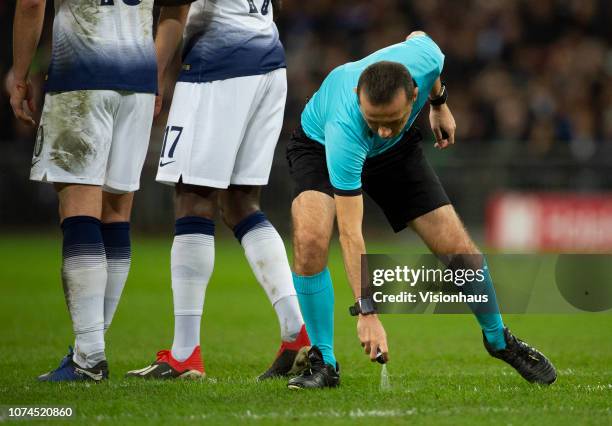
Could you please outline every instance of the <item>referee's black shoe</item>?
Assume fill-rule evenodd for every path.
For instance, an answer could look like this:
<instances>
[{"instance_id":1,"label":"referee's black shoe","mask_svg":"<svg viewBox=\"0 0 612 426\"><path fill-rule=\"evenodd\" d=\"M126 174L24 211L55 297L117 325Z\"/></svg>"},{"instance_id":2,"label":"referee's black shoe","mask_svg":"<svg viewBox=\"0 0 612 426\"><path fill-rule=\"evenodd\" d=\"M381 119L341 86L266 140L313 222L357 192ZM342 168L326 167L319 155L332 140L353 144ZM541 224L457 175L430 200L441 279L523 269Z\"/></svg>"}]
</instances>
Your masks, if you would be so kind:
<instances>
[{"instance_id":1,"label":"referee's black shoe","mask_svg":"<svg viewBox=\"0 0 612 426\"><path fill-rule=\"evenodd\" d=\"M508 328L504 328L504 336L506 344L506 348L501 350L496 350L491 347L483 333L483 339L485 347L490 355L496 358L503 360L517 370L520 375L529 382L548 385L552 384L556 379L556 371L554 365L540 352L523 341L517 338L510 332Z\"/></svg>"},{"instance_id":2,"label":"referee's black shoe","mask_svg":"<svg viewBox=\"0 0 612 426\"><path fill-rule=\"evenodd\" d=\"M325 363L321 352L317 346L312 346L308 353L310 368L305 371L300 375L289 380L288 385L288 389L321 388L331 388L339 386L340 382L339 370L339 366L337 363L335 368L329 364Z\"/></svg>"}]
</instances>

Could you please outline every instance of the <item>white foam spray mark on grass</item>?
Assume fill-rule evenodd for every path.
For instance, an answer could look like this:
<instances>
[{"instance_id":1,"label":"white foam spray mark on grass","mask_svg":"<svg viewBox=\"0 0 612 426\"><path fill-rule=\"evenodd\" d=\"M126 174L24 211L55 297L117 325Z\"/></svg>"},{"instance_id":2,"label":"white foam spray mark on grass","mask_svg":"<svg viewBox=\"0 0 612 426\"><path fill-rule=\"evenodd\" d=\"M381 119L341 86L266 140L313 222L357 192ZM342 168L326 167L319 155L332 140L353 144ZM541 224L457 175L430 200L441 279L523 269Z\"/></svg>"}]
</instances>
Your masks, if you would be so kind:
<instances>
[{"instance_id":1,"label":"white foam spray mark on grass","mask_svg":"<svg viewBox=\"0 0 612 426\"><path fill-rule=\"evenodd\" d=\"M381 368L380 381L380 391L383 392L390 391L391 389L391 384L389 378L389 376L386 364L382 364Z\"/></svg>"},{"instance_id":2,"label":"white foam spray mark on grass","mask_svg":"<svg viewBox=\"0 0 612 426\"><path fill-rule=\"evenodd\" d=\"M353 409L348 411L340 410L326 410L306 412L301 412L297 413L292 411L278 412L256 413L249 410L242 412L233 414L234 417L241 420L253 420L284 419L286 420L290 418L295 419L322 418L336 418L340 419L351 418L360 418L401 417L412 416L418 414L416 407L408 409L387 409L371 410Z\"/></svg>"}]
</instances>

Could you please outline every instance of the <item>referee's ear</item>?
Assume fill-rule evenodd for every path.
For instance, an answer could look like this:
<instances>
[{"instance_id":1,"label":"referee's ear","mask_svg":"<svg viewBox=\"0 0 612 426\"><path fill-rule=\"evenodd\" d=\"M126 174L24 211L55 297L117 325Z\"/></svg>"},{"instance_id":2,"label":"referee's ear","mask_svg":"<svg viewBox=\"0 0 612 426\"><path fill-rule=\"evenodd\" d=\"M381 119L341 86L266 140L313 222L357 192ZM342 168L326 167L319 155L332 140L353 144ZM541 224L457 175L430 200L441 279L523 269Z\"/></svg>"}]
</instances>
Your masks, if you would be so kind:
<instances>
[{"instance_id":1,"label":"referee's ear","mask_svg":"<svg viewBox=\"0 0 612 426\"><path fill-rule=\"evenodd\" d=\"M416 85L413 90L413 92L412 103L416 102L418 95L418 88Z\"/></svg>"}]
</instances>

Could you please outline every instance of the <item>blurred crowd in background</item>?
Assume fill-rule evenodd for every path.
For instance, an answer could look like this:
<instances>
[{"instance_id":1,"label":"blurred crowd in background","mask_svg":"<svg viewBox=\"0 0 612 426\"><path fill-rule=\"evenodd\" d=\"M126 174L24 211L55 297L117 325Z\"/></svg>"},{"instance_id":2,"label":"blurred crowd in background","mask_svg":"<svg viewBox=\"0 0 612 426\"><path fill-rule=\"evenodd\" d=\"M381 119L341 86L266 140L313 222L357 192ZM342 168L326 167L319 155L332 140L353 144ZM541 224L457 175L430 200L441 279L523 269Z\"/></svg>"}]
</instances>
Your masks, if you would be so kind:
<instances>
[{"instance_id":1,"label":"blurred crowd in background","mask_svg":"<svg viewBox=\"0 0 612 426\"><path fill-rule=\"evenodd\" d=\"M477 146L518 146L520 150L508 155L508 161L521 161L525 158L544 159L560 155L568 161L580 164L612 155L612 0L310 0L306 1L284 0L280 11L275 11L277 23L287 53L289 90L284 130L277 152L276 164L283 164L284 145L292 129L296 127L305 101L317 88L329 71L346 62L358 59L378 49L403 40L413 30L423 30L430 34L446 55L443 77L449 90L449 104L457 122L457 142ZM13 118L6 92L0 90L0 146L14 158L22 158L25 179L33 144L34 130L18 124ZM42 105L42 84L50 56L53 1L48 1L47 20L31 75L36 87L38 104ZM10 43L14 1L0 0L0 79L4 82L11 63ZM163 115L155 122L148 163L150 168L155 167L173 83L170 75L165 83L168 89ZM479 156L478 148L452 154L462 158ZM425 110L419 121L421 128L429 129ZM574 173L568 165L568 175Z\"/></svg>"},{"instance_id":2,"label":"blurred crowd in background","mask_svg":"<svg viewBox=\"0 0 612 426\"><path fill-rule=\"evenodd\" d=\"M280 20L289 57L291 101L289 111L298 111L301 103L317 86L328 71L337 65L360 58L382 47L401 41L411 30L424 29L439 44L446 56L443 78L447 81L450 97L449 103L457 121L457 140L462 141L527 141L534 153L545 154L557 143L575 143L574 151L577 156L593 154L595 144L605 141L612 142L612 4L610 0L486 0L418 1L370 0L363 1L312 0L307 2L285 1Z\"/></svg>"}]
</instances>

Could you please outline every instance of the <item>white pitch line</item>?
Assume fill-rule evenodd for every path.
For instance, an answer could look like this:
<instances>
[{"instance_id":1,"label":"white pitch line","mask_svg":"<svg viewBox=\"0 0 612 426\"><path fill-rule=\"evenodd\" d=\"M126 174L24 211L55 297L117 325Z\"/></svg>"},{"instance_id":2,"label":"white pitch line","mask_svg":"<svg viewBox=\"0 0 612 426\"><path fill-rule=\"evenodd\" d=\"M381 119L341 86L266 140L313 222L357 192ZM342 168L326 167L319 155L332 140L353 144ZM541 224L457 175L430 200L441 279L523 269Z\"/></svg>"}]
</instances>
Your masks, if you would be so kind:
<instances>
[{"instance_id":1,"label":"white pitch line","mask_svg":"<svg viewBox=\"0 0 612 426\"><path fill-rule=\"evenodd\" d=\"M326 411L316 411L300 413L290 412L280 412L254 413L249 410L243 413L238 413L234 414L234 418L257 420L275 418L315 418L319 417L334 418L369 418L392 417L402 417L411 416L417 414L417 408L401 410L363 410L359 409L347 411L330 410Z\"/></svg>"}]
</instances>

